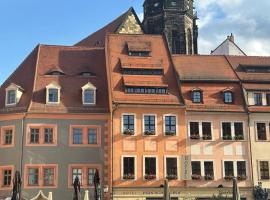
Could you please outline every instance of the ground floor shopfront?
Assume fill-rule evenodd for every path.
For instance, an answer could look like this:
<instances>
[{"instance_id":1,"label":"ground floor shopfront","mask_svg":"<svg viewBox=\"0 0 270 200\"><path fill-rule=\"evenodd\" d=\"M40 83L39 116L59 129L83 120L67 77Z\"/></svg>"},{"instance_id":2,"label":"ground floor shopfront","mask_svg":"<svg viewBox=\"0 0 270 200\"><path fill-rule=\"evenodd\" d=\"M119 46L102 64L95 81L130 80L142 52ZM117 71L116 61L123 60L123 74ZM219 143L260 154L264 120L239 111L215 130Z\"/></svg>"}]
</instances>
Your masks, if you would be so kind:
<instances>
[{"instance_id":1,"label":"ground floor shopfront","mask_svg":"<svg viewBox=\"0 0 270 200\"><path fill-rule=\"evenodd\" d=\"M229 199L232 195L232 189L230 188L179 188L173 187L175 188L170 188L170 192L171 198L173 200L212 200L214 195L217 196L221 194ZM114 188L113 191L113 200L162 200L163 196L164 188L160 187L161 188ZM241 199L246 200L253 200L253 188L240 188Z\"/></svg>"}]
</instances>

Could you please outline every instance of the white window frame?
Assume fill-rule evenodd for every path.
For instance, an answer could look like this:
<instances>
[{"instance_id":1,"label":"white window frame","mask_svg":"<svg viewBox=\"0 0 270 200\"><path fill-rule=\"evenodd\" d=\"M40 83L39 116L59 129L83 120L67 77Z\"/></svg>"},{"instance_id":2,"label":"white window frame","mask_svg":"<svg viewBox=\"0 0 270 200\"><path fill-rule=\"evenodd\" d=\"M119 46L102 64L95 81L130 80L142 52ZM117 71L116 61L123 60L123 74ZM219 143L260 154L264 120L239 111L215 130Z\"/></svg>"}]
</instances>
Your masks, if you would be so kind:
<instances>
[{"instance_id":1,"label":"white window frame","mask_svg":"<svg viewBox=\"0 0 270 200\"><path fill-rule=\"evenodd\" d=\"M136 181L137 179L137 155L122 155L121 158L121 180L124 181ZM125 157L130 157L134 158L134 166L135 164L134 169L134 179L128 180L123 178L124 176L124 158L127 158Z\"/></svg>"},{"instance_id":2,"label":"white window frame","mask_svg":"<svg viewBox=\"0 0 270 200\"><path fill-rule=\"evenodd\" d=\"M255 121L254 124L255 124L254 126L255 130L254 131L256 135L255 136L256 140L254 141L259 142L265 142L269 141L270 137L270 129L269 131L270 127L270 122L266 121ZM267 126L265 126L266 128L266 140L259 140L258 137L257 124L259 123L263 123Z\"/></svg>"},{"instance_id":3,"label":"white window frame","mask_svg":"<svg viewBox=\"0 0 270 200\"><path fill-rule=\"evenodd\" d=\"M220 124L220 136L221 140L229 142L231 141L235 141L235 131L234 124L237 123L242 123L243 125L243 132L244 140L239 140L242 141L246 141L247 139L246 132L245 121L221 121ZM225 123L231 123L231 132L232 140L223 140L223 129L222 124Z\"/></svg>"},{"instance_id":4,"label":"white window frame","mask_svg":"<svg viewBox=\"0 0 270 200\"><path fill-rule=\"evenodd\" d=\"M260 159L258 160L257 161L257 170L258 180L261 182L269 182L270 180L270 160L264 159ZM264 162L262 161L268 162L269 172L269 179L261 179L260 163L260 162Z\"/></svg>"},{"instance_id":5,"label":"white window frame","mask_svg":"<svg viewBox=\"0 0 270 200\"><path fill-rule=\"evenodd\" d=\"M179 170L180 165L179 163L180 161L179 156L171 155L165 155L164 158L164 180L167 176L167 164L166 159L169 158L176 158L177 160L177 179L175 180L180 180L180 168Z\"/></svg>"},{"instance_id":6,"label":"white window frame","mask_svg":"<svg viewBox=\"0 0 270 200\"><path fill-rule=\"evenodd\" d=\"M60 94L61 88L58 84L52 83L46 86L46 104L51 105L56 105L60 103L60 99L61 93ZM58 93L58 98L57 102L50 102L49 99L49 90L51 89L57 89Z\"/></svg>"},{"instance_id":7,"label":"white window frame","mask_svg":"<svg viewBox=\"0 0 270 200\"><path fill-rule=\"evenodd\" d=\"M137 135L136 130L136 114L134 113L122 113L121 116L121 135L125 135L124 132L124 118L123 120L124 115L133 115L134 117L134 134L129 136L136 136Z\"/></svg>"},{"instance_id":8,"label":"white window frame","mask_svg":"<svg viewBox=\"0 0 270 200\"><path fill-rule=\"evenodd\" d=\"M227 161L231 161L233 162L234 172L234 177L237 177L238 176L237 169L237 162L240 161L245 161L246 165L246 173L247 179L244 181L246 181L250 179L249 168L248 160L244 159L235 159L237 160L229 159L226 159L222 160L222 162L223 175L222 179L224 179L225 175L225 167L224 163Z\"/></svg>"},{"instance_id":9,"label":"white window frame","mask_svg":"<svg viewBox=\"0 0 270 200\"><path fill-rule=\"evenodd\" d=\"M173 137L178 136L178 122L179 124L178 119L178 115L176 114L164 114L163 117L163 135L167 137ZM176 118L176 134L173 136L166 135L166 127L165 118L168 116L175 116Z\"/></svg>"},{"instance_id":10,"label":"white window frame","mask_svg":"<svg viewBox=\"0 0 270 200\"><path fill-rule=\"evenodd\" d=\"M17 89L9 89L7 90L6 91L6 98L5 102L6 106L15 106L17 103L17 97L16 99L17 93ZM14 99L15 97L14 102L15 103L8 103L8 98L9 100L8 94L10 91L14 91L15 93Z\"/></svg>"},{"instance_id":11,"label":"white window frame","mask_svg":"<svg viewBox=\"0 0 270 200\"><path fill-rule=\"evenodd\" d=\"M149 181L145 179L145 159L148 158L155 158L156 160L156 179L151 180L154 181L160 180L159 179L159 169L158 160L158 156L152 155L146 155L144 156L143 157L143 180L147 181Z\"/></svg>"},{"instance_id":12,"label":"white window frame","mask_svg":"<svg viewBox=\"0 0 270 200\"><path fill-rule=\"evenodd\" d=\"M19 86L13 83L11 83L5 90L5 106L7 107L16 106L19 102L21 97L24 90ZM15 96L14 103L8 103L8 95L9 91L15 91Z\"/></svg>"},{"instance_id":13,"label":"white window frame","mask_svg":"<svg viewBox=\"0 0 270 200\"><path fill-rule=\"evenodd\" d=\"M155 135L150 135L153 136L158 136L157 129L157 114L143 114L142 117L142 131L143 129L142 134L144 136L150 137L147 135L145 135L145 130L144 121L145 123L144 117L147 116L154 116L155 118Z\"/></svg>"},{"instance_id":14,"label":"white window frame","mask_svg":"<svg viewBox=\"0 0 270 200\"><path fill-rule=\"evenodd\" d=\"M199 123L199 132L200 140L208 142L206 141L213 141L214 139L214 135L213 122L209 120L209 121L193 120L188 120L187 123L188 131L187 129L188 133L188 136L189 140L194 141L189 137L191 136L190 129L190 122L194 122ZM201 139L203 138L203 132L202 123L211 123L211 133L212 139L210 140L205 140Z\"/></svg>"},{"instance_id":15,"label":"white window frame","mask_svg":"<svg viewBox=\"0 0 270 200\"><path fill-rule=\"evenodd\" d=\"M97 88L92 84L89 82L87 84L82 87L82 99L83 105L96 105L96 92ZM92 90L94 93L94 102L92 103L85 102L85 91L88 90Z\"/></svg>"},{"instance_id":16,"label":"white window frame","mask_svg":"<svg viewBox=\"0 0 270 200\"><path fill-rule=\"evenodd\" d=\"M216 174L216 170L215 165L216 167L215 162L215 160L208 159L204 160L206 159L193 159L192 158L191 163L194 161L199 161L201 166L201 174L203 181L205 181L207 180L204 180L205 174L204 162L212 162L213 164L213 173L214 179L209 181L213 181L217 180ZM192 165L191 167L191 175L192 173Z\"/></svg>"}]
</instances>

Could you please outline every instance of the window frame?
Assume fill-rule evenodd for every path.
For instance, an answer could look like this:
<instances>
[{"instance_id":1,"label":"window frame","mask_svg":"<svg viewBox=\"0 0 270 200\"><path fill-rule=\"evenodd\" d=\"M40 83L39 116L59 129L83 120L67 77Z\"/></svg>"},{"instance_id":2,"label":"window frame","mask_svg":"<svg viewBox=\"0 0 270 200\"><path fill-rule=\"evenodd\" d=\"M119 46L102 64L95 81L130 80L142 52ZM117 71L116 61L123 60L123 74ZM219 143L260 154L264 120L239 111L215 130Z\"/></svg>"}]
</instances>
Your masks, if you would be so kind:
<instances>
[{"instance_id":1,"label":"window frame","mask_svg":"<svg viewBox=\"0 0 270 200\"><path fill-rule=\"evenodd\" d=\"M144 155L143 158L143 180L146 181L158 181L159 179L159 167L158 163L159 164L158 160L158 156L152 155ZM156 167L155 171L156 169L156 175L155 173L156 178L154 179L149 180L145 179L146 171L146 165L145 167L146 162L146 158L155 158L156 160Z\"/></svg>"},{"instance_id":2,"label":"window frame","mask_svg":"<svg viewBox=\"0 0 270 200\"><path fill-rule=\"evenodd\" d=\"M157 114L143 114L142 117L142 124L143 136L158 136L157 129ZM145 132L145 116L154 116L155 118L155 131L154 129L155 134L151 135L147 135Z\"/></svg>"},{"instance_id":3,"label":"window frame","mask_svg":"<svg viewBox=\"0 0 270 200\"><path fill-rule=\"evenodd\" d=\"M17 101L17 89L13 88L15 89L7 89L6 91L6 95L5 104L7 107L10 106L16 106L18 102ZM14 91L15 95L14 93L14 103L9 103L9 92L12 92L10 91Z\"/></svg>"},{"instance_id":4,"label":"window frame","mask_svg":"<svg viewBox=\"0 0 270 200\"><path fill-rule=\"evenodd\" d=\"M270 122L262 121L256 121L255 124L254 129L255 127L255 132L256 136L255 139L256 137L256 142L268 142L270 138L269 133L270 135L270 129L269 131L270 127ZM260 140L258 136L258 133L257 124L265 124L265 130L266 140Z\"/></svg>"},{"instance_id":5,"label":"window frame","mask_svg":"<svg viewBox=\"0 0 270 200\"><path fill-rule=\"evenodd\" d=\"M122 155L121 158L121 180L124 181L136 181L137 179L137 155ZM124 179L124 158L134 158L134 179Z\"/></svg>"},{"instance_id":6,"label":"window frame","mask_svg":"<svg viewBox=\"0 0 270 200\"><path fill-rule=\"evenodd\" d=\"M191 92L191 97L192 103L197 104L203 104L203 91L200 89L193 89ZM195 93L197 93L197 91L200 95L200 101L195 101Z\"/></svg>"},{"instance_id":7,"label":"window frame","mask_svg":"<svg viewBox=\"0 0 270 200\"><path fill-rule=\"evenodd\" d=\"M13 165L7 165L5 166L0 166L0 191L3 190L8 190L12 189L13 185L12 180L14 176L15 170L14 172L15 168ZM6 170L11 170L11 184L8 186L4 186L4 179L3 172Z\"/></svg>"},{"instance_id":8,"label":"window frame","mask_svg":"<svg viewBox=\"0 0 270 200\"><path fill-rule=\"evenodd\" d=\"M215 168L216 170L215 160L207 159L192 159L191 162L195 161L200 162L201 170L201 179L202 181L206 181L208 182L217 180L216 173ZM213 164L213 180L206 180L205 177L206 176L205 171L205 162L212 162ZM192 167L191 169L191 177L192 175Z\"/></svg>"},{"instance_id":9,"label":"window frame","mask_svg":"<svg viewBox=\"0 0 270 200\"><path fill-rule=\"evenodd\" d=\"M15 146L15 126L13 125L9 125L5 126L2 126L1 129L1 135L0 142L1 140L0 147L1 148L11 148ZM7 130L12 130L12 139L11 144L6 144L5 141L5 134Z\"/></svg>"},{"instance_id":10,"label":"window frame","mask_svg":"<svg viewBox=\"0 0 270 200\"><path fill-rule=\"evenodd\" d=\"M270 181L270 161L268 160L258 160L257 162L258 176L258 180L266 182ZM261 177L262 175L260 165L261 162L267 162L268 164L268 179L262 179Z\"/></svg>"},{"instance_id":11,"label":"window frame","mask_svg":"<svg viewBox=\"0 0 270 200\"><path fill-rule=\"evenodd\" d=\"M97 125L79 125L71 124L69 129L69 146L72 147L100 147L101 145L101 138L102 130L101 126ZM73 129L74 129L77 128L82 129L82 144L74 144L73 137ZM95 144L89 144L88 141L88 129L96 129L97 137L97 143Z\"/></svg>"},{"instance_id":12,"label":"window frame","mask_svg":"<svg viewBox=\"0 0 270 200\"><path fill-rule=\"evenodd\" d=\"M180 180L180 171L179 166L180 168L179 164L180 165L179 163L180 159L179 161L179 156L169 155L165 155L164 158L164 178L166 178L168 176L167 171L167 158L176 158L177 170L177 178L174 180Z\"/></svg>"},{"instance_id":13,"label":"window frame","mask_svg":"<svg viewBox=\"0 0 270 200\"><path fill-rule=\"evenodd\" d=\"M235 121L225 120L220 122L220 138L222 141L229 142L242 141L246 141L247 139L245 124L245 121ZM229 123L232 125L230 126L231 132L231 139L225 140L223 138L223 123ZM235 130L235 123L242 123L243 125L243 138L245 139L236 139Z\"/></svg>"},{"instance_id":14,"label":"window frame","mask_svg":"<svg viewBox=\"0 0 270 200\"><path fill-rule=\"evenodd\" d=\"M52 83L46 86L46 104L49 105L56 105L60 104L61 94L61 88L58 84ZM57 96L58 94L57 98L57 102L52 102L48 100L50 100L49 98L50 92L49 94L50 89L54 89L57 90Z\"/></svg>"},{"instance_id":15,"label":"window frame","mask_svg":"<svg viewBox=\"0 0 270 200\"><path fill-rule=\"evenodd\" d=\"M222 175L223 175L222 179L226 178L225 177L225 163L226 161L230 161L233 162L233 169L234 177L238 177L237 166L237 162L244 161L246 165L246 179L244 181L250 180L249 173L249 164L247 159L226 159L222 160L222 173L223 171Z\"/></svg>"},{"instance_id":16,"label":"window frame","mask_svg":"<svg viewBox=\"0 0 270 200\"><path fill-rule=\"evenodd\" d=\"M209 141L214 141L214 136L213 121L209 120L202 121L200 120L188 120L187 122L188 126L187 124L188 130L187 128L188 133L188 137L190 141L196 140ZM198 123L199 129L199 139L191 139L191 130L190 123ZM203 130L203 123L210 123L211 127L210 126L211 130L211 139L204 139Z\"/></svg>"},{"instance_id":17,"label":"window frame","mask_svg":"<svg viewBox=\"0 0 270 200\"><path fill-rule=\"evenodd\" d=\"M255 92L257 91L253 92L253 98L254 106L263 106L263 93L261 92ZM260 104L256 104L256 101L255 94L258 95L256 94L260 95Z\"/></svg>"},{"instance_id":18,"label":"window frame","mask_svg":"<svg viewBox=\"0 0 270 200\"><path fill-rule=\"evenodd\" d=\"M178 115L176 114L164 114L163 117L163 135L166 137L174 137L178 136L178 122L179 124L178 119ZM175 127L176 125L176 130L174 135L170 135L166 134L166 117L175 117L176 119L176 123Z\"/></svg>"},{"instance_id":19,"label":"window frame","mask_svg":"<svg viewBox=\"0 0 270 200\"><path fill-rule=\"evenodd\" d=\"M135 136L137 135L136 130L137 126L136 128L136 120L137 122L136 114L134 113L122 113L121 116L121 135L123 136L127 136L132 137L130 136ZM125 134L124 133L124 116L126 115L130 115L132 116L133 114L134 120L134 133L129 135Z\"/></svg>"},{"instance_id":20,"label":"window frame","mask_svg":"<svg viewBox=\"0 0 270 200\"><path fill-rule=\"evenodd\" d=\"M223 94L223 102L226 104L233 104L234 102L234 93L231 91L224 91ZM231 96L231 101L226 101L226 94L230 94Z\"/></svg>"}]
</instances>

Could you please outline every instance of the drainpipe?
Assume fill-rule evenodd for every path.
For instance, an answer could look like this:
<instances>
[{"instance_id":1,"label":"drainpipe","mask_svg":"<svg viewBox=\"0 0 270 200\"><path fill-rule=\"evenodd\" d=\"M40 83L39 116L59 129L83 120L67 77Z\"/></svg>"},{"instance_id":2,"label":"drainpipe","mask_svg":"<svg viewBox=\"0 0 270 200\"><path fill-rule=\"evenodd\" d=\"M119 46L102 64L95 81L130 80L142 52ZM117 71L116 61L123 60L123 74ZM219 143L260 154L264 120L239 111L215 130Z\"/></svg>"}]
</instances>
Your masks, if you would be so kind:
<instances>
[{"instance_id":1,"label":"drainpipe","mask_svg":"<svg viewBox=\"0 0 270 200\"><path fill-rule=\"evenodd\" d=\"M25 113L22 119L21 124L22 136L21 147L21 151L20 166L20 170L22 176L23 167L23 163L24 151L24 147L25 131L25 123L26 113Z\"/></svg>"},{"instance_id":2,"label":"drainpipe","mask_svg":"<svg viewBox=\"0 0 270 200\"><path fill-rule=\"evenodd\" d=\"M252 151L253 153L252 148L251 133L250 128L251 128L250 113L248 110L248 125L249 129L248 127L249 139L249 144L250 152L249 150L250 154L250 159L251 165L250 163L251 171L251 179L253 180L252 183L253 189L255 186L254 180L253 165L253 158Z\"/></svg>"}]
</instances>

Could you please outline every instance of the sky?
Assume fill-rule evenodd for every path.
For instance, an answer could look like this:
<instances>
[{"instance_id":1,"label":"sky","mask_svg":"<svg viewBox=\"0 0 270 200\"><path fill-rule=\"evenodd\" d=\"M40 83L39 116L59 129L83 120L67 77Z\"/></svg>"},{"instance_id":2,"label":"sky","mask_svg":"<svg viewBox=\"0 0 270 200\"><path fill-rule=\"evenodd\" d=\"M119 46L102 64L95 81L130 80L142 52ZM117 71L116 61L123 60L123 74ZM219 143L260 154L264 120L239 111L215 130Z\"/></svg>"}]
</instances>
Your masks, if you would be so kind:
<instances>
[{"instance_id":1,"label":"sky","mask_svg":"<svg viewBox=\"0 0 270 200\"><path fill-rule=\"evenodd\" d=\"M133 6L140 18L143 19L143 10L142 5L144 0L101 0L97 1L89 0L48 0L44 1L30 0L0 0L0 86L38 44L72 45L99 29ZM198 13L199 37L199 54L208 54L222 42L232 33L235 35L235 41L247 55L270 56L270 0L255 0L195 0L195 5Z\"/></svg>"}]
</instances>

